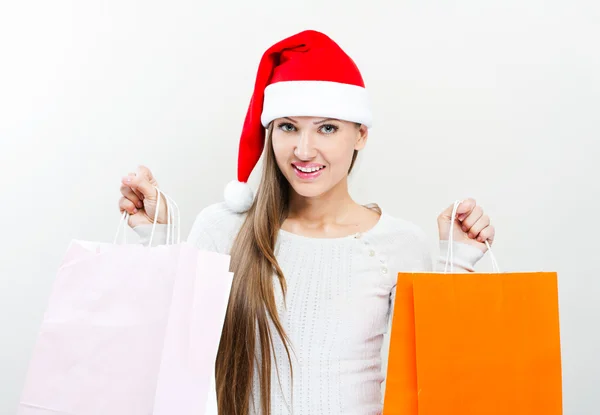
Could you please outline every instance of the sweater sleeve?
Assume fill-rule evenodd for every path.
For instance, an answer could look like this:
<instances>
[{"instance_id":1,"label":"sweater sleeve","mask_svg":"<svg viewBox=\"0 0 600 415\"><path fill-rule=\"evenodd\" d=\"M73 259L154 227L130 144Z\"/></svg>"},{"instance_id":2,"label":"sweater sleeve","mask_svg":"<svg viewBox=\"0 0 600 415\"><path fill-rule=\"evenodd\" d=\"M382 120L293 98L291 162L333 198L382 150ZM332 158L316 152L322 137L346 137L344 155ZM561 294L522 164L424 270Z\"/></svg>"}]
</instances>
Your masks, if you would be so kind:
<instances>
[{"instance_id":1,"label":"sweater sleeve","mask_svg":"<svg viewBox=\"0 0 600 415\"><path fill-rule=\"evenodd\" d=\"M217 251L217 246L209 232L197 223L194 224L187 239L188 242L193 244L200 249L211 251ZM154 247L166 244L167 236L167 225L160 224L156 227L154 235L152 238L152 246ZM140 243L147 246L150 240L152 229L152 225L140 225L133 228L140 238ZM176 228L174 232L178 232Z\"/></svg>"},{"instance_id":2,"label":"sweater sleeve","mask_svg":"<svg viewBox=\"0 0 600 415\"><path fill-rule=\"evenodd\" d=\"M154 234L153 236L152 233L153 224L147 224L145 225L139 225L132 228L134 232L138 235L139 239L139 243L143 245L148 246L151 238L152 238L152 245L153 247L166 244L167 236L167 231L168 225L162 224L156 224Z\"/></svg>"},{"instance_id":3,"label":"sweater sleeve","mask_svg":"<svg viewBox=\"0 0 600 415\"><path fill-rule=\"evenodd\" d=\"M196 217L186 241L199 249L229 254L232 243L241 225L244 216L231 211L222 203L217 203L204 208ZM167 239L167 225L161 224L155 227L154 235L152 237L152 246L156 246L165 244ZM133 228L139 237L142 245L149 245L152 229L152 224L147 225L141 225Z\"/></svg>"},{"instance_id":4,"label":"sweater sleeve","mask_svg":"<svg viewBox=\"0 0 600 415\"><path fill-rule=\"evenodd\" d=\"M473 246L463 243L453 242L453 254L454 258L452 262L453 269L455 273L466 272L475 272L475 264L484 256L484 252ZM449 247L449 241L440 241L439 245L440 251L435 264L435 268L436 272L444 272L446 265L447 254ZM449 262L447 269L450 270L450 264Z\"/></svg>"}]
</instances>

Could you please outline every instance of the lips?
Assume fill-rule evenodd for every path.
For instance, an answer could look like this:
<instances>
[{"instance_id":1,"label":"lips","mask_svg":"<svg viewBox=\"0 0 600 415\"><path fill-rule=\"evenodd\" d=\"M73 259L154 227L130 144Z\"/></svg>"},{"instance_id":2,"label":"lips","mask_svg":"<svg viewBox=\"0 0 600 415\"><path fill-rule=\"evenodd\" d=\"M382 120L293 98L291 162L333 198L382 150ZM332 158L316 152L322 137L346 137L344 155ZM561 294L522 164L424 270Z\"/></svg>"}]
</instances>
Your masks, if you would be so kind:
<instances>
[{"instance_id":1,"label":"lips","mask_svg":"<svg viewBox=\"0 0 600 415\"><path fill-rule=\"evenodd\" d=\"M311 163L292 163L296 176L300 178L305 180L309 180L314 179L321 175L322 171L327 167L319 164Z\"/></svg>"}]
</instances>

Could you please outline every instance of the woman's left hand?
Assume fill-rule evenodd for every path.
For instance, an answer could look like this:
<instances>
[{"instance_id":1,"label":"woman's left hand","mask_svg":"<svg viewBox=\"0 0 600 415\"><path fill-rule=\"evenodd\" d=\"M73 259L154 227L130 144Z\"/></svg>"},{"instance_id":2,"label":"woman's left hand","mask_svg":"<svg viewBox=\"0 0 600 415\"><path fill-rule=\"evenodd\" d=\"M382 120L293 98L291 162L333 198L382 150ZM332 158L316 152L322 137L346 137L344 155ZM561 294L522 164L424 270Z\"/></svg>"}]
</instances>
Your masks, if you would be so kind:
<instances>
[{"instance_id":1,"label":"woman's left hand","mask_svg":"<svg viewBox=\"0 0 600 415\"><path fill-rule=\"evenodd\" d=\"M460 242L474 246L485 252L487 251L486 240L491 245L493 242L495 234L495 229L490 223L490 219L484 212L481 206L477 205L474 199L469 198L463 201L457 208L456 219L454 223L453 236L454 241ZM451 218L454 205L453 203L439 215L437 220L440 240L448 240L451 222Z\"/></svg>"}]
</instances>

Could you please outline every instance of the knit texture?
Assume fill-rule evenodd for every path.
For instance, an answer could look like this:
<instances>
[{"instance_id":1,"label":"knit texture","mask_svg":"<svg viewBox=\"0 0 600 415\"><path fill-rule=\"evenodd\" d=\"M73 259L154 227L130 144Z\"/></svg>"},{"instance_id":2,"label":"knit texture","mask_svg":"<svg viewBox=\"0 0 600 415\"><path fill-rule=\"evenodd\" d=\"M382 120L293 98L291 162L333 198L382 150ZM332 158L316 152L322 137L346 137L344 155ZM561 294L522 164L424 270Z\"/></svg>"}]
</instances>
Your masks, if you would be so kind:
<instances>
[{"instance_id":1,"label":"knit texture","mask_svg":"<svg viewBox=\"0 0 600 415\"><path fill-rule=\"evenodd\" d=\"M277 303L281 322L290 339L292 350L293 380L282 342L275 335L274 358L278 365L272 364L272 414L313 415L353 414L360 415L380 414L382 409L386 356L382 356L383 341L389 341L389 324L393 309L397 272L444 270L445 255L433 262L425 236L420 228L410 222L390 216L384 211L376 225L367 232L338 238L311 238L280 230L275 249L276 256L286 279L288 291L284 300L278 283L274 284ZM200 248L229 254L232 243L244 219L244 214L233 213L223 202L205 208L197 217L187 241ZM475 264L483 255L481 251L469 245L454 243L454 272L472 271ZM151 225L135 227L143 243L147 243ZM164 225L156 228L155 241L164 244L165 236ZM259 391L255 388L253 405L256 409L253 413L260 413ZM448 243L442 240L441 247L444 254Z\"/></svg>"}]
</instances>

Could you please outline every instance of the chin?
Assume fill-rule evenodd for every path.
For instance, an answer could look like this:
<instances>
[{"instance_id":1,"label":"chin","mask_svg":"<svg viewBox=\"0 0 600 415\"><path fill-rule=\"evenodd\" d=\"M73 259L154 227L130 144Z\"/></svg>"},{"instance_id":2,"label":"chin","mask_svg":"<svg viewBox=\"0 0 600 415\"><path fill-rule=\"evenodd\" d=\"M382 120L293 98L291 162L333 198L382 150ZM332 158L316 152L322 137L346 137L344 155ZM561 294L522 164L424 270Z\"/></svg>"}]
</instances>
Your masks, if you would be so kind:
<instances>
[{"instance_id":1,"label":"chin","mask_svg":"<svg viewBox=\"0 0 600 415\"><path fill-rule=\"evenodd\" d=\"M307 198L312 198L320 196L330 190L319 184L313 183L292 183L291 186L292 188L299 196Z\"/></svg>"}]
</instances>

